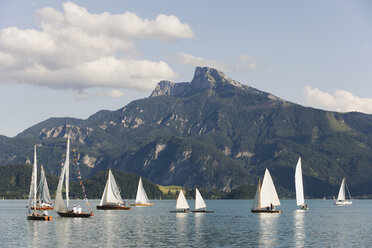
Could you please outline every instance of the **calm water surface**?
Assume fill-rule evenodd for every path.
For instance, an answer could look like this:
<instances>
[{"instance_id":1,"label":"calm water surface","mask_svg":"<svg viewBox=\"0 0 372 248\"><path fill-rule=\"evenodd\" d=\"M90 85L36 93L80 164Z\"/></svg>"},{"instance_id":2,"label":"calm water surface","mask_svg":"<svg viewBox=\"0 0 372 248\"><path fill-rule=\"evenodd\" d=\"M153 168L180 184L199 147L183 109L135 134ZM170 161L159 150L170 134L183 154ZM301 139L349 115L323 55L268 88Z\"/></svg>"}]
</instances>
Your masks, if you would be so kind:
<instances>
[{"instance_id":1,"label":"calm water surface","mask_svg":"<svg viewBox=\"0 0 372 248\"><path fill-rule=\"evenodd\" d=\"M307 200L310 209L306 211L296 210L295 201L291 200L281 200L283 214L253 214L249 212L253 200L206 200L207 208L216 212L212 214L177 214L168 212L174 209L175 201L171 200L154 201L154 207L135 207L129 211L102 211L94 210L95 216L87 219L61 218L52 211L48 212L55 218L50 222L26 221L26 200L0 200L0 247L7 247L152 247L372 247L372 200L354 200L352 206L334 206L331 200ZM100 201L89 201L94 208ZM84 201L72 201L72 204L79 204L84 205ZM193 207L194 201L189 200L189 204Z\"/></svg>"}]
</instances>

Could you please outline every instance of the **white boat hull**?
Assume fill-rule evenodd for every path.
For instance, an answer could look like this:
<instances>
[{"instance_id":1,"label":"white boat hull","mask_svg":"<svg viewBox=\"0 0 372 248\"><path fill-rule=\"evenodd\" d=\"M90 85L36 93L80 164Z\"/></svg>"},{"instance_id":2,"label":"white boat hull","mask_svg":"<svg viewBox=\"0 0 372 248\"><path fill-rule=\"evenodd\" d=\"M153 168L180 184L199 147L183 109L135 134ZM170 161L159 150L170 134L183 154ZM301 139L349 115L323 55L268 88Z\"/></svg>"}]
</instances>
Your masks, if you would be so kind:
<instances>
[{"instance_id":1,"label":"white boat hull","mask_svg":"<svg viewBox=\"0 0 372 248\"><path fill-rule=\"evenodd\" d=\"M334 205L351 205L352 203L352 201L336 201L335 200Z\"/></svg>"}]
</instances>

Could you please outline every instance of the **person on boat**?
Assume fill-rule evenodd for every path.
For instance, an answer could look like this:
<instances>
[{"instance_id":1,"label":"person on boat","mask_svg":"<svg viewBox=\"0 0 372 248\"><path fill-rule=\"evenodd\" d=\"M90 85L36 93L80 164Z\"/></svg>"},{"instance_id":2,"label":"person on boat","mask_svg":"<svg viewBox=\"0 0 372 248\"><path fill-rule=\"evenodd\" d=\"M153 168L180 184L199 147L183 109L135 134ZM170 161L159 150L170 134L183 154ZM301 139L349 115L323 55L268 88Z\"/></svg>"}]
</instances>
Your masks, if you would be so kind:
<instances>
[{"instance_id":1,"label":"person on boat","mask_svg":"<svg viewBox=\"0 0 372 248\"><path fill-rule=\"evenodd\" d=\"M270 205L270 210L274 210L275 208L271 202Z\"/></svg>"},{"instance_id":2,"label":"person on boat","mask_svg":"<svg viewBox=\"0 0 372 248\"><path fill-rule=\"evenodd\" d=\"M77 213L77 208L75 204L72 209L73 213Z\"/></svg>"},{"instance_id":3,"label":"person on boat","mask_svg":"<svg viewBox=\"0 0 372 248\"><path fill-rule=\"evenodd\" d=\"M45 210L44 209L43 214L44 216L48 216L48 212Z\"/></svg>"},{"instance_id":4,"label":"person on boat","mask_svg":"<svg viewBox=\"0 0 372 248\"><path fill-rule=\"evenodd\" d=\"M301 209L307 209L307 204L303 204L301 207Z\"/></svg>"}]
</instances>

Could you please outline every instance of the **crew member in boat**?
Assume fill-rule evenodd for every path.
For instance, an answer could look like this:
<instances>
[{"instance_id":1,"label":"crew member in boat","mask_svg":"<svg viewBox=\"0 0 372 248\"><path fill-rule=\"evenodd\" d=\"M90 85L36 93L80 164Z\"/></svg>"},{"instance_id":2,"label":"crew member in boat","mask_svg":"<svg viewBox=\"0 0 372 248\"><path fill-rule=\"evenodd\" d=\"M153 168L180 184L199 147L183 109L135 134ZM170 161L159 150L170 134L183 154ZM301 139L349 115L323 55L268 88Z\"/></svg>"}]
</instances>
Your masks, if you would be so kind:
<instances>
[{"instance_id":1,"label":"crew member in boat","mask_svg":"<svg viewBox=\"0 0 372 248\"><path fill-rule=\"evenodd\" d=\"M48 214L48 213L45 209L43 212L44 217L45 216L49 215Z\"/></svg>"},{"instance_id":2,"label":"crew member in boat","mask_svg":"<svg viewBox=\"0 0 372 248\"><path fill-rule=\"evenodd\" d=\"M275 206L271 203L270 204L270 210L275 210Z\"/></svg>"},{"instance_id":3,"label":"crew member in boat","mask_svg":"<svg viewBox=\"0 0 372 248\"><path fill-rule=\"evenodd\" d=\"M301 209L307 209L307 204L302 204Z\"/></svg>"},{"instance_id":4,"label":"crew member in boat","mask_svg":"<svg viewBox=\"0 0 372 248\"><path fill-rule=\"evenodd\" d=\"M77 208L77 213L80 214L81 214L82 210L82 209L79 204Z\"/></svg>"},{"instance_id":5,"label":"crew member in boat","mask_svg":"<svg viewBox=\"0 0 372 248\"><path fill-rule=\"evenodd\" d=\"M77 208L75 204L72 209L73 214L74 213L77 213L78 209L77 211Z\"/></svg>"}]
</instances>

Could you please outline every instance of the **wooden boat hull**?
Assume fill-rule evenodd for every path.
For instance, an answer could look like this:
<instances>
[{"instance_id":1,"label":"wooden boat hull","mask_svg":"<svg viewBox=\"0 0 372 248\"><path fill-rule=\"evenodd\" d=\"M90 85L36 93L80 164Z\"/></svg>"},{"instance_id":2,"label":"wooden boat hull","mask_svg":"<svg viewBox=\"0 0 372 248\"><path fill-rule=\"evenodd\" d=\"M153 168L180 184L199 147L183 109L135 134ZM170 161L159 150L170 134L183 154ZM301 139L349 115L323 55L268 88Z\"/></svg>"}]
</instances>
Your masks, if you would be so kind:
<instances>
[{"instance_id":1,"label":"wooden boat hull","mask_svg":"<svg viewBox=\"0 0 372 248\"><path fill-rule=\"evenodd\" d=\"M28 215L27 218L27 220L31 220L46 221L52 221L53 217L51 216L44 216L40 215L36 216L32 215Z\"/></svg>"},{"instance_id":2,"label":"wooden boat hull","mask_svg":"<svg viewBox=\"0 0 372 248\"><path fill-rule=\"evenodd\" d=\"M57 214L61 217L80 218L86 218L90 217L94 215L93 212L89 213L75 213L70 211L70 212L65 213L61 212L57 212Z\"/></svg>"},{"instance_id":3,"label":"wooden boat hull","mask_svg":"<svg viewBox=\"0 0 372 248\"><path fill-rule=\"evenodd\" d=\"M135 206L152 206L153 204L152 203L144 204L140 203L142 204L138 204L134 203L135 204L130 204L128 205Z\"/></svg>"},{"instance_id":4,"label":"wooden boat hull","mask_svg":"<svg viewBox=\"0 0 372 248\"><path fill-rule=\"evenodd\" d=\"M130 210L133 208L125 206L113 205L105 205L99 206L100 205L96 206L98 210Z\"/></svg>"},{"instance_id":5,"label":"wooden boat hull","mask_svg":"<svg viewBox=\"0 0 372 248\"><path fill-rule=\"evenodd\" d=\"M192 213L214 213L214 211L206 210L193 210Z\"/></svg>"},{"instance_id":6,"label":"wooden boat hull","mask_svg":"<svg viewBox=\"0 0 372 248\"><path fill-rule=\"evenodd\" d=\"M254 213L282 213L282 210L270 210L262 209L256 210L252 209L251 212Z\"/></svg>"}]
</instances>

